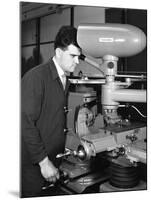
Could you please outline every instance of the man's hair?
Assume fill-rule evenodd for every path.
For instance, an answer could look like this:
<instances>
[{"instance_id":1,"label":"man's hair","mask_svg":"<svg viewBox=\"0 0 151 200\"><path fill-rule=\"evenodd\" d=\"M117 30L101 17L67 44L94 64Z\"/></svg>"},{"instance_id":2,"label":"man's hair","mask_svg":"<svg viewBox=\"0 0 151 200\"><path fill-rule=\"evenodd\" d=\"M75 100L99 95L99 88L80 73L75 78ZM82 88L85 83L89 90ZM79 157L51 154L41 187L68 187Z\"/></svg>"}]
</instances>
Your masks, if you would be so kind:
<instances>
[{"instance_id":1,"label":"man's hair","mask_svg":"<svg viewBox=\"0 0 151 200\"><path fill-rule=\"evenodd\" d=\"M62 26L59 30L56 36L54 43L54 49L58 48L65 49L71 44L75 45L76 47L80 48L77 42L77 29L71 26Z\"/></svg>"}]
</instances>

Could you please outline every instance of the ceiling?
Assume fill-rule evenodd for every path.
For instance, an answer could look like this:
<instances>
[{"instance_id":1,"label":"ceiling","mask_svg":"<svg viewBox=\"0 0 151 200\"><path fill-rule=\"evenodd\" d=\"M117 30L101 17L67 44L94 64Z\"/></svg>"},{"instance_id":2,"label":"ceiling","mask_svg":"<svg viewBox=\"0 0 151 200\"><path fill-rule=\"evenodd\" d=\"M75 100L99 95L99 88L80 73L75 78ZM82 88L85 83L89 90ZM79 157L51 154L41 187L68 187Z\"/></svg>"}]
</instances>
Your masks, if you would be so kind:
<instances>
[{"instance_id":1,"label":"ceiling","mask_svg":"<svg viewBox=\"0 0 151 200\"><path fill-rule=\"evenodd\" d=\"M20 11L22 19L22 21L38 17L49 14L59 12L61 12L63 8L64 9L68 7L71 7L72 5L56 4L41 3L21 2L20 5Z\"/></svg>"},{"instance_id":2,"label":"ceiling","mask_svg":"<svg viewBox=\"0 0 151 200\"><path fill-rule=\"evenodd\" d=\"M57 6L55 5L44 3L37 3L25 2L21 2L21 8L22 12L21 10L22 14L25 13L32 11L34 11L40 9L44 7L50 6L51 9L53 9L53 7Z\"/></svg>"}]
</instances>

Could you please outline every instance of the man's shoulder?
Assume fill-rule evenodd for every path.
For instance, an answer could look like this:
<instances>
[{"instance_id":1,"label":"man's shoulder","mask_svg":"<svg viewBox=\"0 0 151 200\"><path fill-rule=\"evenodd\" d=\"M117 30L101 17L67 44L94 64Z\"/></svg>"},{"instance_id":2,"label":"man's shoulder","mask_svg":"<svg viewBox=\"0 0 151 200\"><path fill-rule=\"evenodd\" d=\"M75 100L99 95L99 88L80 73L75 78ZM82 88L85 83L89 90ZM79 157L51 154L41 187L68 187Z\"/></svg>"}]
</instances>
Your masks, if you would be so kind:
<instances>
[{"instance_id":1,"label":"man's shoulder","mask_svg":"<svg viewBox=\"0 0 151 200\"><path fill-rule=\"evenodd\" d=\"M48 61L37 66L32 69L32 73L40 73L41 74L43 72L48 72L49 69L51 64L51 60Z\"/></svg>"},{"instance_id":2,"label":"man's shoulder","mask_svg":"<svg viewBox=\"0 0 151 200\"><path fill-rule=\"evenodd\" d=\"M41 78L49 74L47 73L50 73L50 68L52 61L50 60L46 62L36 66L29 70L24 76L27 77L31 77L35 76Z\"/></svg>"}]
</instances>

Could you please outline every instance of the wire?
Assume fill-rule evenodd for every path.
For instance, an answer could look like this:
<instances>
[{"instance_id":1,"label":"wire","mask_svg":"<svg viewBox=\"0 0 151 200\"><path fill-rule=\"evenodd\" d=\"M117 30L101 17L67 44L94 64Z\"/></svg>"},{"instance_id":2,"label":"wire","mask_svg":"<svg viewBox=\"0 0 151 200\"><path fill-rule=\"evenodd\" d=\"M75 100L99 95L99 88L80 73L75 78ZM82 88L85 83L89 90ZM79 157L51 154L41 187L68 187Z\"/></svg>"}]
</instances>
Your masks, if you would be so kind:
<instances>
[{"instance_id":1,"label":"wire","mask_svg":"<svg viewBox=\"0 0 151 200\"><path fill-rule=\"evenodd\" d=\"M143 118L146 118L148 116L143 115L135 106L131 105L131 107L135 109Z\"/></svg>"},{"instance_id":2,"label":"wire","mask_svg":"<svg viewBox=\"0 0 151 200\"><path fill-rule=\"evenodd\" d=\"M133 105L119 105L119 107L130 107L130 106L136 110L143 118L147 118L148 117L144 115Z\"/></svg>"}]
</instances>

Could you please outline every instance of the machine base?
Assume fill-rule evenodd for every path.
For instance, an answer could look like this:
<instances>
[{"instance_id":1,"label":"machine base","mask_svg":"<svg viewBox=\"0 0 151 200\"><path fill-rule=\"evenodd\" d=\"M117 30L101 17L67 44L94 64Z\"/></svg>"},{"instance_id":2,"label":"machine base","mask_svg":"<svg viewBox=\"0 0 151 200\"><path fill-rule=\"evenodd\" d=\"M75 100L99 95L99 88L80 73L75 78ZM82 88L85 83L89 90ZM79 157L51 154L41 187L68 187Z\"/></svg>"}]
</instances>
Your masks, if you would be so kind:
<instances>
[{"instance_id":1,"label":"machine base","mask_svg":"<svg viewBox=\"0 0 151 200\"><path fill-rule=\"evenodd\" d=\"M113 192L128 191L132 191L143 190L147 190L147 186L146 182L145 182L141 180L137 186L130 188L125 189L112 186L109 182L106 182L100 185L100 190L101 194L103 192Z\"/></svg>"}]
</instances>

